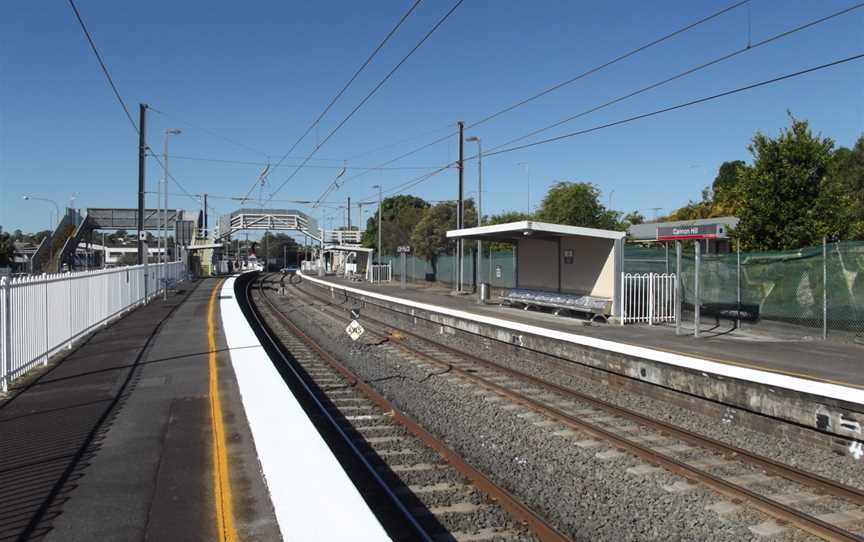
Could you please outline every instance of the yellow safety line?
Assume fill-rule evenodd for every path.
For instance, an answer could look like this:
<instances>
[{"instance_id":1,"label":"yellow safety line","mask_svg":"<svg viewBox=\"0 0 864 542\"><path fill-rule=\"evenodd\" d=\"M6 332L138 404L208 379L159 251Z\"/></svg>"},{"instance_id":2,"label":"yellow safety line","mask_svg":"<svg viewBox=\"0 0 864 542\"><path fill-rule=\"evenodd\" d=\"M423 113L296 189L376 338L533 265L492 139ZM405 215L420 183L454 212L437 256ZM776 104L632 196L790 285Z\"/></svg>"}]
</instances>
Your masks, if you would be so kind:
<instances>
[{"instance_id":1,"label":"yellow safety line","mask_svg":"<svg viewBox=\"0 0 864 542\"><path fill-rule=\"evenodd\" d=\"M217 539L221 542L236 542L238 539L234 523L233 504L229 474L224 425L218 385L218 374L215 333L214 311L217 294L221 291L222 279L211 292L208 309L209 377L209 389L213 438L214 485L216 518L217 522Z\"/></svg>"}]
</instances>

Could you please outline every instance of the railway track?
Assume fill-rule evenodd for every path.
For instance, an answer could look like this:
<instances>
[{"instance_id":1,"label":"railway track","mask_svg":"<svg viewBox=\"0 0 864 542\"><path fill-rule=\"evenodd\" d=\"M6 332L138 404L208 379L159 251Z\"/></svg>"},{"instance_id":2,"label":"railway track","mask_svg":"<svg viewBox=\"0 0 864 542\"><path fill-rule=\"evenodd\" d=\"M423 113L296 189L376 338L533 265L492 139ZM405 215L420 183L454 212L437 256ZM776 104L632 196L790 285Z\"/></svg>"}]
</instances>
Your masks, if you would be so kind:
<instances>
[{"instance_id":1,"label":"railway track","mask_svg":"<svg viewBox=\"0 0 864 542\"><path fill-rule=\"evenodd\" d=\"M774 519L779 533L786 526L792 526L824 540L841 541L864 541L864 491L752 453L748 451L621 407L594 398L557 384L459 350L364 314L363 324L368 332L382 338L381 349L428 368L441 367L466 380L525 408L572 431L577 445L590 446L606 443L619 453L629 453L654 466L663 468L686 479L678 490L686 490L686 484L702 484L727 499L718 509L730 510L740 507L754 509ZM317 309L341 322L345 320L344 309L336 309L331 299L294 287L290 293L296 301L306 300Z\"/></svg>"},{"instance_id":2,"label":"railway track","mask_svg":"<svg viewBox=\"0 0 864 542\"><path fill-rule=\"evenodd\" d=\"M325 418L353 457L355 482L381 520L383 514L390 517L389 532L394 539L483 541L488 540L530 540L561 541L569 540L533 511L470 465L442 442L426 431L365 383L294 324L290 315L271 300L261 281L249 280L245 286L246 296L256 324L279 353L279 360L315 405L319 418ZM358 469L364 471L361 476L355 476Z\"/></svg>"}]
</instances>

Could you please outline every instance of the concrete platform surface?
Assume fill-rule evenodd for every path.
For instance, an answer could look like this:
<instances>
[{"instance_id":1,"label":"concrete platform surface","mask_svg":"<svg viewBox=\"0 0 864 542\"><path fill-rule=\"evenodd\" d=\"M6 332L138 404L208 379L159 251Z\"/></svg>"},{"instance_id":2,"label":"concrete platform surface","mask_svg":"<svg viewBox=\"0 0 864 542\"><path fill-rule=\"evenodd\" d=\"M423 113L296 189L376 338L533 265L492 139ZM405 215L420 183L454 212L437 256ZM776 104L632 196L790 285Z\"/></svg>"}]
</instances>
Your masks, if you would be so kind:
<instances>
[{"instance_id":1,"label":"concrete platform surface","mask_svg":"<svg viewBox=\"0 0 864 542\"><path fill-rule=\"evenodd\" d=\"M224 540L234 531L240 539L273 540L281 539L240 399L219 320L218 295L221 281L210 279L181 285L180 293L140 308L89 338L68 356L20 385L0 406L0 540L40 539L61 541L124 540ZM214 390L218 390L218 417L214 412ZM224 445L223 460L217 450L220 439ZM220 484L219 471L229 482Z\"/></svg>"},{"instance_id":2,"label":"concrete platform surface","mask_svg":"<svg viewBox=\"0 0 864 542\"><path fill-rule=\"evenodd\" d=\"M692 327L689 335L676 336L674 326L620 325L597 323L589 325L580 319L490 304L478 305L474 295L454 296L449 290L436 286L419 286L411 283L403 291L398 282L371 284L367 282L354 282L341 277L326 276L322 279L341 286L361 289L463 312L543 327L552 330L613 341L623 344L650 348L658 351L694 357L720 363L864 390L864 346L830 341L776 338L745 332L718 333L705 326L701 338L692 337Z\"/></svg>"}]
</instances>

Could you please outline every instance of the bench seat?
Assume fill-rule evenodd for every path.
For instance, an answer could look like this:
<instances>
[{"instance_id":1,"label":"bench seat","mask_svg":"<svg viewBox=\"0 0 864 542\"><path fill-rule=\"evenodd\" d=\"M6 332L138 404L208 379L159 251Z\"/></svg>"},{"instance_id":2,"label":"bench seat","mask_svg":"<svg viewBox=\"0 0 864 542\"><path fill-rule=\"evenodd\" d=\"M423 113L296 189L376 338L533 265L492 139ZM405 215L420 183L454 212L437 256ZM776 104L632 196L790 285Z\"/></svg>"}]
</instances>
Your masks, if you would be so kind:
<instances>
[{"instance_id":1,"label":"bench seat","mask_svg":"<svg viewBox=\"0 0 864 542\"><path fill-rule=\"evenodd\" d=\"M598 315L606 315L611 314L612 300L607 298L585 295L522 289L514 289L501 296L501 303L511 305L522 305L526 310L531 307L542 307L558 309L565 309L582 312L592 313Z\"/></svg>"}]
</instances>

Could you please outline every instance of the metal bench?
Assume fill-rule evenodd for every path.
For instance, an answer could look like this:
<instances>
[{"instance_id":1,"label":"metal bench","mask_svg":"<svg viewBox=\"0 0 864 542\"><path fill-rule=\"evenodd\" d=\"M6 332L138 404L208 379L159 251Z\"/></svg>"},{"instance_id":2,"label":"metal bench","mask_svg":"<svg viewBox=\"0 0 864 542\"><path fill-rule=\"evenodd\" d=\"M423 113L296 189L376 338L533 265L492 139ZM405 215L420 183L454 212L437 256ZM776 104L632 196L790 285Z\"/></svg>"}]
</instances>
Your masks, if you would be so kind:
<instances>
[{"instance_id":1,"label":"metal bench","mask_svg":"<svg viewBox=\"0 0 864 542\"><path fill-rule=\"evenodd\" d=\"M502 305L521 306L525 311L534 308L554 308L556 316L564 310L593 314L592 320L598 317L604 317L611 313L612 303L611 299L593 296L523 289L514 289L509 291L500 298Z\"/></svg>"}]
</instances>

